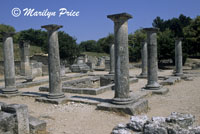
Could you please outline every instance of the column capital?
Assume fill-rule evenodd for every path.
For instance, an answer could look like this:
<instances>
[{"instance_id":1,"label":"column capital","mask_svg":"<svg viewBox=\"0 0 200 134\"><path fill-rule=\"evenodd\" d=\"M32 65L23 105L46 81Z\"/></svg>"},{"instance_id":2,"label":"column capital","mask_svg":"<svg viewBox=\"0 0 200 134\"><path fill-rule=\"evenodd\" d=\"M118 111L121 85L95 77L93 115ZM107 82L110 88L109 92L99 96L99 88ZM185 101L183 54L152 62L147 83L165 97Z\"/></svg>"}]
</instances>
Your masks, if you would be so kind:
<instances>
[{"instance_id":1,"label":"column capital","mask_svg":"<svg viewBox=\"0 0 200 134\"><path fill-rule=\"evenodd\" d=\"M62 25L50 24L48 25L44 25L40 27L43 28L44 28L48 31L55 31L63 27Z\"/></svg>"},{"instance_id":2,"label":"column capital","mask_svg":"<svg viewBox=\"0 0 200 134\"><path fill-rule=\"evenodd\" d=\"M117 14L107 15L107 19L108 18L114 21L115 22L122 21L126 21L131 18L133 18L132 15L131 15L127 13L121 13Z\"/></svg>"},{"instance_id":3,"label":"column capital","mask_svg":"<svg viewBox=\"0 0 200 134\"><path fill-rule=\"evenodd\" d=\"M145 28L143 29L145 32L156 33L159 31L159 28L155 28L151 27L152 28Z\"/></svg>"}]
</instances>

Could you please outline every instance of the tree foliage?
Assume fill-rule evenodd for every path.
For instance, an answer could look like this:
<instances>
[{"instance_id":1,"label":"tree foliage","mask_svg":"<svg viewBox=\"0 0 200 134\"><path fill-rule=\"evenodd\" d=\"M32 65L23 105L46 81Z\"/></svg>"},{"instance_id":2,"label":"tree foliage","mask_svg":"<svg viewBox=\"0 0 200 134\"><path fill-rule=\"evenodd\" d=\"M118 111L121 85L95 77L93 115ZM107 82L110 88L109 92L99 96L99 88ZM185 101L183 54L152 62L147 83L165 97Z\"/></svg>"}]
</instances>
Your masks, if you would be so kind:
<instances>
[{"instance_id":1,"label":"tree foliage","mask_svg":"<svg viewBox=\"0 0 200 134\"><path fill-rule=\"evenodd\" d=\"M60 31L58 32L59 42L60 58L63 59L67 60L70 64L74 62L75 58L79 56L80 53L79 48L76 42L76 39L72 37L68 34L63 31Z\"/></svg>"},{"instance_id":2,"label":"tree foliage","mask_svg":"<svg viewBox=\"0 0 200 134\"><path fill-rule=\"evenodd\" d=\"M189 25L183 29L184 33L184 42L185 44L187 49L185 51L190 55L195 56L199 56L200 54L200 16L198 16L193 20L192 20L190 25Z\"/></svg>"},{"instance_id":3,"label":"tree foliage","mask_svg":"<svg viewBox=\"0 0 200 134\"><path fill-rule=\"evenodd\" d=\"M16 31L14 27L10 26L11 25L0 24L0 41L1 43L3 41L3 37L2 32L15 32ZM16 42L16 39L14 35L13 39L14 37L14 42Z\"/></svg>"},{"instance_id":4,"label":"tree foliage","mask_svg":"<svg viewBox=\"0 0 200 134\"><path fill-rule=\"evenodd\" d=\"M41 47L43 51L47 52L47 32L45 31L39 30L35 30L31 28L31 29L21 31L19 34L18 40L19 42L23 40L27 40L30 41L30 44L35 46L39 46Z\"/></svg>"},{"instance_id":5,"label":"tree foliage","mask_svg":"<svg viewBox=\"0 0 200 134\"><path fill-rule=\"evenodd\" d=\"M146 39L146 35L144 31L141 29L137 30L133 33L135 34L129 34L128 38L129 48L129 61L131 62L135 61L139 61L141 58L141 42L145 40Z\"/></svg>"}]
</instances>

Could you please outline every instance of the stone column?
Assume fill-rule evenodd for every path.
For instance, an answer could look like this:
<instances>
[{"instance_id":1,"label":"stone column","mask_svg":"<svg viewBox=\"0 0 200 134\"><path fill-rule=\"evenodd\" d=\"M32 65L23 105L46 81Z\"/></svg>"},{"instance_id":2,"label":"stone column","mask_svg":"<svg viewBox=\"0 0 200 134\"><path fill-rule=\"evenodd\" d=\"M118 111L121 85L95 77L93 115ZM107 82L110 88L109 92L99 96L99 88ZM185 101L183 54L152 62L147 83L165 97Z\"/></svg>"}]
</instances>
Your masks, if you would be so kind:
<instances>
[{"instance_id":1,"label":"stone column","mask_svg":"<svg viewBox=\"0 0 200 134\"><path fill-rule=\"evenodd\" d=\"M121 14L108 15L107 17L114 21L114 34L115 42L114 40L115 48L115 95L113 101L113 103L118 104L125 104L130 103L131 99L132 100L129 95L129 62L128 43L128 19L132 18L133 17L129 14L125 13L121 13Z\"/></svg>"},{"instance_id":2,"label":"stone column","mask_svg":"<svg viewBox=\"0 0 200 134\"><path fill-rule=\"evenodd\" d=\"M158 76L157 74L158 70L157 53L157 35L158 29L156 28L146 28L144 29L147 33L147 42L148 46L147 44L148 58L148 81L146 86L145 89L152 90L156 90L160 89L161 85L158 82Z\"/></svg>"},{"instance_id":3,"label":"stone column","mask_svg":"<svg viewBox=\"0 0 200 134\"><path fill-rule=\"evenodd\" d=\"M21 53L20 52L21 60L21 65L20 74L23 76L31 76L31 70L29 56L30 52L29 54L30 45L29 41L22 41L18 44L20 45L20 49Z\"/></svg>"},{"instance_id":4,"label":"stone column","mask_svg":"<svg viewBox=\"0 0 200 134\"><path fill-rule=\"evenodd\" d=\"M148 42L145 41L141 42L142 47L141 50L142 65L142 71L140 75L139 76L139 77L146 78L147 76L147 54L148 56L147 49L147 43Z\"/></svg>"},{"instance_id":5,"label":"stone column","mask_svg":"<svg viewBox=\"0 0 200 134\"><path fill-rule=\"evenodd\" d=\"M175 64L176 68L175 73L176 76L182 76L183 75L182 62L182 39L181 38L177 38L175 41Z\"/></svg>"},{"instance_id":6,"label":"stone column","mask_svg":"<svg viewBox=\"0 0 200 134\"><path fill-rule=\"evenodd\" d=\"M14 33L2 33L3 35L3 47L4 63L4 75L5 85L5 89L2 89L2 93L5 94L15 94L19 91L16 89L15 76L15 72L14 55L13 44L13 40L12 35L13 37Z\"/></svg>"},{"instance_id":7,"label":"stone column","mask_svg":"<svg viewBox=\"0 0 200 134\"><path fill-rule=\"evenodd\" d=\"M115 61L114 49L114 45L113 43L110 47L110 70L109 74L114 74L115 64L114 65Z\"/></svg>"},{"instance_id":8,"label":"stone column","mask_svg":"<svg viewBox=\"0 0 200 134\"><path fill-rule=\"evenodd\" d=\"M57 30L62 27L61 25L57 25L51 24L53 25L45 25L41 27L44 28L48 31L48 60L49 78L49 93L48 98L51 99L55 99L64 98L65 96L63 92L62 91L62 86L60 74L60 62L59 47L58 38L58 34Z\"/></svg>"}]
</instances>

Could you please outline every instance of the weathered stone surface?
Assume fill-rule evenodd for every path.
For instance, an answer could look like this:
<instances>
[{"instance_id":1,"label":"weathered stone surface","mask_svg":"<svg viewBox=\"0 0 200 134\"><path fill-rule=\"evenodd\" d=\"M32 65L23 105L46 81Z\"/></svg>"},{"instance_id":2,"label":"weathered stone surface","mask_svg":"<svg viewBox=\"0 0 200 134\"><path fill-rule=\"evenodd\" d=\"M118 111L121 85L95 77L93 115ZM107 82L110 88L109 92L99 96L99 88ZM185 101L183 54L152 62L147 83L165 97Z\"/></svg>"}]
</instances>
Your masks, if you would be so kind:
<instances>
[{"instance_id":1,"label":"weathered stone surface","mask_svg":"<svg viewBox=\"0 0 200 134\"><path fill-rule=\"evenodd\" d=\"M166 122L177 124L181 127L184 128L188 128L188 127L193 125L194 120L194 116L190 114L186 114L174 112L172 113L171 114L166 120Z\"/></svg>"},{"instance_id":2,"label":"weathered stone surface","mask_svg":"<svg viewBox=\"0 0 200 134\"><path fill-rule=\"evenodd\" d=\"M44 28L48 31L48 58L49 76L49 95L47 97L50 99L55 99L64 98L65 96L63 92L62 91L62 86L60 72L60 60L59 49L58 34L57 30L60 28L64 27L60 25L46 25L41 27Z\"/></svg>"},{"instance_id":3,"label":"weathered stone surface","mask_svg":"<svg viewBox=\"0 0 200 134\"><path fill-rule=\"evenodd\" d=\"M115 57L114 52L115 54L114 49L114 45L113 43L110 47L110 69L109 74L114 74L115 66Z\"/></svg>"},{"instance_id":4,"label":"weathered stone surface","mask_svg":"<svg viewBox=\"0 0 200 134\"><path fill-rule=\"evenodd\" d=\"M31 70L30 63L29 54L30 56L29 48L30 50L30 45L29 41L24 41L26 40L22 41L19 43L20 53L21 61L20 65L21 63L20 70L20 75L25 76L30 76L32 72Z\"/></svg>"},{"instance_id":5,"label":"weathered stone surface","mask_svg":"<svg viewBox=\"0 0 200 134\"><path fill-rule=\"evenodd\" d=\"M150 120L146 119L148 118L144 116L132 116L135 118L131 118L131 121L129 122L134 122L135 123L131 125L135 127L129 127L131 126L130 123L129 123L126 125L120 124L113 129L116 133L120 131L116 131L118 130L129 130L129 132L134 133L138 133L139 130L141 134L200 134L200 126L194 127L190 126L193 124L194 116L190 114L185 114L173 112L169 117L152 117L152 119ZM130 131L131 130L133 131Z\"/></svg>"},{"instance_id":6,"label":"weathered stone surface","mask_svg":"<svg viewBox=\"0 0 200 134\"><path fill-rule=\"evenodd\" d=\"M144 134L168 134L167 129L163 126L161 125L163 124L151 123L150 124L146 124L144 127Z\"/></svg>"},{"instance_id":7,"label":"weathered stone surface","mask_svg":"<svg viewBox=\"0 0 200 134\"><path fill-rule=\"evenodd\" d=\"M140 75L137 77L142 78L147 78L147 54L148 56L147 49L147 43L148 42L144 41L140 44L142 44L141 54L142 60L142 71Z\"/></svg>"},{"instance_id":8,"label":"weathered stone surface","mask_svg":"<svg viewBox=\"0 0 200 134\"><path fill-rule=\"evenodd\" d=\"M107 75L105 76L101 76L100 79L100 86L105 86L109 84L113 84L114 82L114 75Z\"/></svg>"},{"instance_id":9,"label":"weathered stone surface","mask_svg":"<svg viewBox=\"0 0 200 134\"><path fill-rule=\"evenodd\" d=\"M4 73L5 87L6 88L2 89L2 93L5 94L15 94L19 91L16 89L15 76L15 72L14 55L13 44L13 40L12 35L13 37L14 33L2 33L3 35L3 49L4 65Z\"/></svg>"},{"instance_id":10,"label":"weathered stone surface","mask_svg":"<svg viewBox=\"0 0 200 134\"><path fill-rule=\"evenodd\" d=\"M99 110L112 111L119 113L127 114L132 115L139 114L143 112L147 112L148 110L148 101L144 99L141 99L136 102L128 105L123 105L108 103L101 103L97 105L97 109Z\"/></svg>"},{"instance_id":11,"label":"weathered stone surface","mask_svg":"<svg viewBox=\"0 0 200 134\"><path fill-rule=\"evenodd\" d=\"M0 110L0 134L3 134L8 133L13 134L17 133L16 129L17 131L16 125L17 127L16 122L17 122L15 116L16 118L16 115L4 112L1 112Z\"/></svg>"},{"instance_id":12,"label":"weathered stone surface","mask_svg":"<svg viewBox=\"0 0 200 134\"><path fill-rule=\"evenodd\" d=\"M43 64L40 62L33 61L31 64L32 71L32 75L33 77L37 77L42 76L43 72Z\"/></svg>"},{"instance_id":13,"label":"weathered stone surface","mask_svg":"<svg viewBox=\"0 0 200 134\"><path fill-rule=\"evenodd\" d=\"M112 131L111 134L132 134L130 130L128 129L127 129L126 125L122 124L118 124Z\"/></svg>"},{"instance_id":14,"label":"weathered stone surface","mask_svg":"<svg viewBox=\"0 0 200 134\"><path fill-rule=\"evenodd\" d=\"M0 102L0 110L1 112L1 107L7 105L3 102Z\"/></svg>"},{"instance_id":15,"label":"weathered stone surface","mask_svg":"<svg viewBox=\"0 0 200 134\"><path fill-rule=\"evenodd\" d=\"M88 73L86 72L90 71L90 67L86 64L85 63L82 63L78 64L74 64L70 66L72 67L70 67L72 71L72 72L83 73Z\"/></svg>"},{"instance_id":16,"label":"weathered stone surface","mask_svg":"<svg viewBox=\"0 0 200 134\"><path fill-rule=\"evenodd\" d=\"M29 134L30 129L29 128L28 110L28 107L26 105L20 104L10 104L2 107L2 111L9 113L16 113L17 119L17 132L20 134Z\"/></svg>"},{"instance_id":17,"label":"weathered stone surface","mask_svg":"<svg viewBox=\"0 0 200 134\"><path fill-rule=\"evenodd\" d=\"M146 86L145 89L150 90L160 90L158 89L162 86L158 83L158 74L157 76L158 70L157 53L157 35L158 29L156 28L146 28L144 29L147 33L147 40L148 46L147 44L148 58L148 81Z\"/></svg>"},{"instance_id":18,"label":"weathered stone surface","mask_svg":"<svg viewBox=\"0 0 200 134\"><path fill-rule=\"evenodd\" d=\"M170 77L164 80L159 84L164 85L173 85L177 82L181 81L181 78L180 77L176 77L172 76L173 77Z\"/></svg>"},{"instance_id":19,"label":"weathered stone surface","mask_svg":"<svg viewBox=\"0 0 200 134\"><path fill-rule=\"evenodd\" d=\"M46 128L46 124L47 125L45 121L41 120L38 119L32 116L30 116L29 119L30 133L31 134L47 134Z\"/></svg>"},{"instance_id":20,"label":"weathered stone surface","mask_svg":"<svg viewBox=\"0 0 200 134\"><path fill-rule=\"evenodd\" d=\"M148 117L146 115L142 115L140 116L131 116L130 121L131 122L127 124L128 128L129 128L135 131L143 131L144 124L148 121Z\"/></svg>"},{"instance_id":21,"label":"weathered stone surface","mask_svg":"<svg viewBox=\"0 0 200 134\"><path fill-rule=\"evenodd\" d=\"M176 76L182 76L183 75L182 60L182 41L181 40L183 39L179 38L177 40L176 38L175 45L175 64L176 68L175 73Z\"/></svg>"}]
</instances>

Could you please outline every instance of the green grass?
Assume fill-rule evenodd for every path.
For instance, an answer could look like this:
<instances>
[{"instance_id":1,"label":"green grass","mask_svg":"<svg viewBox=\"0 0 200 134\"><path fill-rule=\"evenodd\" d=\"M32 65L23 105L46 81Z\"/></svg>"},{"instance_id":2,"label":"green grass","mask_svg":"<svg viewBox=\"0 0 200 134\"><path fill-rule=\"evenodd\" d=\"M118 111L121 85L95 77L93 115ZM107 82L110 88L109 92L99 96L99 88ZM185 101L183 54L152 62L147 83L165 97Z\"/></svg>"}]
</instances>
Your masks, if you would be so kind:
<instances>
[{"instance_id":1,"label":"green grass","mask_svg":"<svg viewBox=\"0 0 200 134\"><path fill-rule=\"evenodd\" d=\"M19 45L18 44L14 44L14 57L15 61L21 60L20 59L20 54ZM30 56L31 56L37 53L44 53L41 49L40 47L36 46L30 46ZM4 60L3 59L3 49L2 42L0 42L0 61Z\"/></svg>"},{"instance_id":2,"label":"green grass","mask_svg":"<svg viewBox=\"0 0 200 134\"><path fill-rule=\"evenodd\" d=\"M98 58L99 57L106 56L110 56L106 53L102 53L92 52L84 52L81 54L85 54L89 56L94 56L92 57L96 56Z\"/></svg>"}]
</instances>

